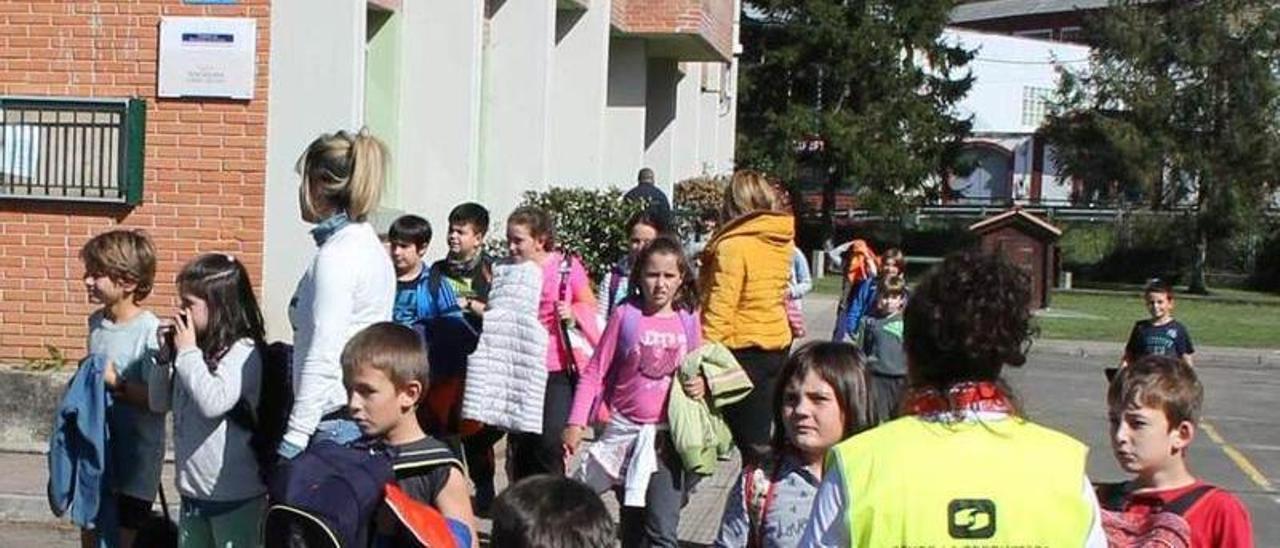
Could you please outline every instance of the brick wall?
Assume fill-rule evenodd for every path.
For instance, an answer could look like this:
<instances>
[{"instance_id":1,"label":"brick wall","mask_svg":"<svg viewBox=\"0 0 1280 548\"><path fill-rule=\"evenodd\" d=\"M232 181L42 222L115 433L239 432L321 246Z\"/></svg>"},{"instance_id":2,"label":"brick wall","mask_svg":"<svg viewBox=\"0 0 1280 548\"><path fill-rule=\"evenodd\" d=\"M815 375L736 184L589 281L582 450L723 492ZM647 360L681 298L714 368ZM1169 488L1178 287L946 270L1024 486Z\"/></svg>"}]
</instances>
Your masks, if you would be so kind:
<instances>
[{"instance_id":1,"label":"brick wall","mask_svg":"<svg viewBox=\"0 0 1280 548\"><path fill-rule=\"evenodd\" d=\"M733 56L733 38L732 34L734 0L613 0L612 5L612 24L623 32L635 34L696 34L706 41L726 60Z\"/></svg>"},{"instance_id":2,"label":"brick wall","mask_svg":"<svg viewBox=\"0 0 1280 548\"><path fill-rule=\"evenodd\" d=\"M78 250L90 236L117 226L144 229L154 238L159 256L156 290L143 304L160 314L171 314L176 302L172 280L183 263L202 251L230 252L245 262L256 284L260 284L262 266L270 0L243 0L231 6L187 6L176 0L0 0L0 95L99 97L142 97L148 100L143 204L137 207L31 202L0 197L0 361L9 362L46 355L45 344L56 346L74 360L84 353L86 315L93 309L86 299ZM256 17L257 21L257 65L255 99L250 101L156 99L157 49L160 16Z\"/></svg>"}]
</instances>

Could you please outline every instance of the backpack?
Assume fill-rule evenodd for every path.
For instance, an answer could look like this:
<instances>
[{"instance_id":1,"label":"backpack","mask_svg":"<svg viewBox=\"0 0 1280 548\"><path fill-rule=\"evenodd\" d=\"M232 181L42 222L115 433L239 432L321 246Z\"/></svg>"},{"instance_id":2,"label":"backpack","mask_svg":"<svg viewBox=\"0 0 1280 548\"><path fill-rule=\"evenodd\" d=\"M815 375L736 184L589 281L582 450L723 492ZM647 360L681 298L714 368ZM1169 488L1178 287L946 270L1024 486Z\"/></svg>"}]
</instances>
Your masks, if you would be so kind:
<instances>
[{"instance_id":1,"label":"backpack","mask_svg":"<svg viewBox=\"0 0 1280 548\"><path fill-rule=\"evenodd\" d=\"M760 548L764 546L764 522L767 514L774 501L776 493L775 489L779 479L778 475L780 467L775 460L764 467L753 464L745 465L743 471L743 495L749 523L748 548Z\"/></svg>"},{"instance_id":2,"label":"backpack","mask_svg":"<svg viewBox=\"0 0 1280 548\"><path fill-rule=\"evenodd\" d=\"M326 440L313 444L295 458L280 465L267 486L271 502L264 526L264 546L313 547L337 548L367 546L373 516L383 501L385 486L394 480L391 456L382 445L359 445L349 448Z\"/></svg>"},{"instance_id":3,"label":"backpack","mask_svg":"<svg viewBox=\"0 0 1280 548\"><path fill-rule=\"evenodd\" d=\"M604 388L596 398L591 407L592 411L589 416L594 424L605 424L609 422L611 416L611 412L606 402L612 398L612 392L616 385L616 369L611 368L609 375L602 383ZM634 333L638 325L642 314L635 300L627 299L618 305L619 325L618 335L621 339L623 333ZM686 337L687 351L691 352L697 348L695 342L702 339L693 313L679 308L677 313Z\"/></svg>"},{"instance_id":4,"label":"backpack","mask_svg":"<svg viewBox=\"0 0 1280 548\"><path fill-rule=\"evenodd\" d=\"M398 480L427 474L440 467L456 467L462 471L462 463L449 446L434 440L426 448L409 450L402 449L393 454L393 469L396 480L385 487L385 502L404 529L404 533L398 533L393 542L403 545L408 535L415 539L423 546L431 548L459 546L470 546L471 530L467 525L446 518L434 508L434 501L423 501L414 498L399 487Z\"/></svg>"},{"instance_id":5,"label":"backpack","mask_svg":"<svg viewBox=\"0 0 1280 548\"><path fill-rule=\"evenodd\" d=\"M1099 484L1097 493L1101 505L1102 523L1109 546L1115 548L1188 548L1192 546L1191 528L1185 519L1186 512L1215 487L1208 485L1200 485L1166 504L1150 514L1142 515L1123 512L1126 494L1125 483Z\"/></svg>"},{"instance_id":6,"label":"backpack","mask_svg":"<svg viewBox=\"0 0 1280 548\"><path fill-rule=\"evenodd\" d=\"M158 488L159 502L161 513L151 511L150 515L139 525L133 545L140 547L167 548L177 548L179 544L179 533L178 526L171 518L168 504L162 483Z\"/></svg>"},{"instance_id":7,"label":"backpack","mask_svg":"<svg viewBox=\"0 0 1280 548\"><path fill-rule=\"evenodd\" d=\"M292 381L292 371L293 345L277 341L261 349L261 362L259 399L256 407L242 398L228 414L228 418L251 433L250 446L255 455L264 484L269 484L272 471L278 459L277 452L286 432L294 401Z\"/></svg>"}]
</instances>

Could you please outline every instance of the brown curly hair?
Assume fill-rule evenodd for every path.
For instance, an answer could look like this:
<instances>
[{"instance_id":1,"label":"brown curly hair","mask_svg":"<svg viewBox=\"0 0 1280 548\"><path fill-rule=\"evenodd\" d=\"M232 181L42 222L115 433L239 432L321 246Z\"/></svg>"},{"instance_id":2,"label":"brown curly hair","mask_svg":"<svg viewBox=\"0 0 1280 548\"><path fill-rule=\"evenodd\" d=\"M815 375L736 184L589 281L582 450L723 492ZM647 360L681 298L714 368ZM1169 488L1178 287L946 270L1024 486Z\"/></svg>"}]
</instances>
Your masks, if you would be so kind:
<instances>
[{"instance_id":1,"label":"brown curly hair","mask_svg":"<svg viewBox=\"0 0 1280 548\"><path fill-rule=\"evenodd\" d=\"M997 381L1004 365L1020 366L1025 363L1030 340L1036 331L1031 321L1029 279L1026 273L1001 256L972 250L951 254L924 278L911 294L904 315L904 347L910 362L908 376L912 387L944 390L957 383L967 381Z\"/></svg>"}]
</instances>

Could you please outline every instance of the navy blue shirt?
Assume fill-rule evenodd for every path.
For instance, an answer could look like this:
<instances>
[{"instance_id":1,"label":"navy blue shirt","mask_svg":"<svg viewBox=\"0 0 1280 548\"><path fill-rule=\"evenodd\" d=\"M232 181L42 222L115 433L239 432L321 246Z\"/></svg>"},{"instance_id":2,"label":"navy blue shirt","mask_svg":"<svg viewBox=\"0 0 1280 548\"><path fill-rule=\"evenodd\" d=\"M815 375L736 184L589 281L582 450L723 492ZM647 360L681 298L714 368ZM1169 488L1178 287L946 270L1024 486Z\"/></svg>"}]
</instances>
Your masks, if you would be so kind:
<instances>
[{"instance_id":1,"label":"navy blue shirt","mask_svg":"<svg viewBox=\"0 0 1280 548\"><path fill-rule=\"evenodd\" d=\"M1194 347L1190 336L1185 326L1174 320L1162 325L1155 325L1151 319L1137 321L1132 330L1124 351L1131 361L1149 355L1162 355L1177 357L1194 353Z\"/></svg>"}]
</instances>

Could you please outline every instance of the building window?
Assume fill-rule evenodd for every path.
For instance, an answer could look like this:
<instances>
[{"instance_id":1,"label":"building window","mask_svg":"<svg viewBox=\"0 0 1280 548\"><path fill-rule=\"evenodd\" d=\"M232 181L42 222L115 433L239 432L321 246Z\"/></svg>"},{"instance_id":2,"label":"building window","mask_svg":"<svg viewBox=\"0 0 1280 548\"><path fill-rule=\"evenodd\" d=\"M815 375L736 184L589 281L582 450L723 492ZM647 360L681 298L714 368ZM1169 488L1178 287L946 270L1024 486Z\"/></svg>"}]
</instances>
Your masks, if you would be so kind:
<instances>
[{"instance_id":1,"label":"building window","mask_svg":"<svg viewBox=\"0 0 1280 548\"><path fill-rule=\"evenodd\" d=\"M1033 29L1031 30L1025 30L1012 32L1014 36L1026 38L1050 40L1053 38L1053 29Z\"/></svg>"},{"instance_id":2,"label":"building window","mask_svg":"<svg viewBox=\"0 0 1280 548\"><path fill-rule=\"evenodd\" d=\"M46 98L0 98L0 199L29 199L134 204L141 203L145 120L145 101L138 99L109 100Z\"/></svg>"},{"instance_id":3,"label":"building window","mask_svg":"<svg viewBox=\"0 0 1280 548\"><path fill-rule=\"evenodd\" d=\"M1047 115L1049 101L1054 91L1052 88L1042 87L1024 86L1022 97L1022 126L1039 127Z\"/></svg>"},{"instance_id":4,"label":"building window","mask_svg":"<svg viewBox=\"0 0 1280 548\"><path fill-rule=\"evenodd\" d=\"M1070 27L1064 27L1059 29L1058 38L1059 41L1068 42L1081 42L1083 37L1082 34L1082 28L1078 26L1072 26Z\"/></svg>"}]
</instances>

